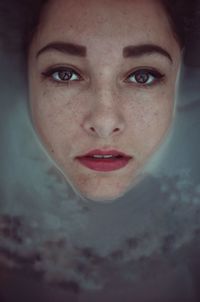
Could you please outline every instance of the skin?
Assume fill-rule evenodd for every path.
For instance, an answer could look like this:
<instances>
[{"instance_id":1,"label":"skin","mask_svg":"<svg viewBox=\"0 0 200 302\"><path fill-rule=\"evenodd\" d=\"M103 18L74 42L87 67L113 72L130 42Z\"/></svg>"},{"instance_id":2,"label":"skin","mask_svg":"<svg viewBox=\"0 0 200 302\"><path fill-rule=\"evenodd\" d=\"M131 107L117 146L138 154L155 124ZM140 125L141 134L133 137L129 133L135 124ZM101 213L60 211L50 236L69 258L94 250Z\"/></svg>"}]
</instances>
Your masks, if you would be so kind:
<instances>
[{"instance_id":1,"label":"skin","mask_svg":"<svg viewBox=\"0 0 200 302\"><path fill-rule=\"evenodd\" d=\"M116 199L133 187L145 164L155 152L167 134L173 115L175 89L181 57L180 47L170 25L167 15L159 1L153 0L105 0L101 1L93 0L55 0L49 2L42 14L38 29L34 36L29 49L28 65L30 98L33 121L36 129L42 141L49 153L59 166L68 180L76 191L82 196L92 200L101 201ZM128 165L120 169L109 172L95 171L81 165L74 157L84 154L93 149L109 150L114 149L133 156ZM47 45L53 42L72 43L87 47L86 56L71 54L65 51L51 48L44 50ZM135 47L144 44L152 44L163 48L169 55L155 51L151 52L144 52L128 57L126 52L123 56L123 48L131 45ZM68 81L63 81L59 67L71 68L75 71ZM145 69L146 82L139 83L134 71Z\"/></svg>"}]
</instances>

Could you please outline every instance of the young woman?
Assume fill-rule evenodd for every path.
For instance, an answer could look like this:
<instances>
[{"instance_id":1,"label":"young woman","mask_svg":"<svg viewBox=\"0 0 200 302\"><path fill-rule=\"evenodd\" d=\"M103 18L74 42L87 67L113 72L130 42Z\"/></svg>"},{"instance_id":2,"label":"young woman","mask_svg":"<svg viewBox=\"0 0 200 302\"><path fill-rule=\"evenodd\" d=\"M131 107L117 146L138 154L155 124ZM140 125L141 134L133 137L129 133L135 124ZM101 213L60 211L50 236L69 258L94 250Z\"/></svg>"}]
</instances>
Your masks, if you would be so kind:
<instances>
[{"instance_id":1,"label":"young woman","mask_svg":"<svg viewBox=\"0 0 200 302\"><path fill-rule=\"evenodd\" d=\"M182 37L174 28L174 22L168 12L166 3L161 1L79 1L75 3L71 1L58 0L45 3L27 49L28 61L29 92L33 121L37 132L49 153L76 191L88 199L95 200L112 200L121 196L135 184L144 166L165 138L171 124L174 109L176 86L181 60L181 52L183 45Z\"/></svg>"}]
</instances>

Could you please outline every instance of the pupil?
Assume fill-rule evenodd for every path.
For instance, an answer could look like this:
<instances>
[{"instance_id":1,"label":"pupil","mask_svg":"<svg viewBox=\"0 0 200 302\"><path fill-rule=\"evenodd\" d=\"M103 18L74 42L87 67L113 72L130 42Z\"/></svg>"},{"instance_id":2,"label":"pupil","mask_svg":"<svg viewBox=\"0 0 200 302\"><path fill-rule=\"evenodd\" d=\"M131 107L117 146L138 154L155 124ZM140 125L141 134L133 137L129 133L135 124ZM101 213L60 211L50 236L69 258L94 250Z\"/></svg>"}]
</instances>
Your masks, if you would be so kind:
<instances>
[{"instance_id":1,"label":"pupil","mask_svg":"<svg viewBox=\"0 0 200 302\"><path fill-rule=\"evenodd\" d=\"M140 83L146 83L147 82L149 77L148 73L146 73L141 71L137 73L135 77L136 77L136 81Z\"/></svg>"},{"instance_id":2,"label":"pupil","mask_svg":"<svg viewBox=\"0 0 200 302\"><path fill-rule=\"evenodd\" d=\"M70 79L72 75L71 71L67 70L69 71L61 71L59 74L60 79L63 80L69 80Z\"/></svg>"}]
</instances>

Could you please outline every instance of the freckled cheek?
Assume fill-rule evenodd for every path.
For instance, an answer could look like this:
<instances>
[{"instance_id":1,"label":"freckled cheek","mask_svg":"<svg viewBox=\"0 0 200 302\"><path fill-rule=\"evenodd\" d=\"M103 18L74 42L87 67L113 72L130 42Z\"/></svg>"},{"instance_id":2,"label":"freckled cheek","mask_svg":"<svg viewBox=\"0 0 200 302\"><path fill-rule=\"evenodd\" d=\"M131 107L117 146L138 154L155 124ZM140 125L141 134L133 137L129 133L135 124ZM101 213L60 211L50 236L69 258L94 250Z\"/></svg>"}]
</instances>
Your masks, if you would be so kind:
<instances>
[{"instance_id":1,"label":"freckled cheek","mask_svg":"<svg viewBox=\"0 0 200 302\"><path fill-rule=\"evenodd\" d=\"M152 153L153 150L157 148L164 138L168 130L171 123L171 118L173 110L173 99L172 95L161 94L159 95L154 95L154 97L145 99L139 102L134 104L127 114L129 118L129 123L133 139L133 143L135 140L135 148L142 159Z\"/></svg>"},{"instance_id":2,"label":"freckled cheek","mask_svg":"<svg viewBox=\"0 0 200 302\"><path fill-rule=\"evenodd\" d=\"M34 117L38 130L43 142L48 146L51 146L55 151L60 153L62 149L66 150L71 143L79 139L80 139L80 118L84 114L83 109L78 103L78 99L68 98L65 95L49 93L44 94L41 94L35 97Z\"/></svg>"},{"instance_id":3,"label":"freckled cheek","mask_svg":"<svg viewBox=\"0 0 200 302\"><path fill-rule=\"evenodd\" d=\"M146 150L149 154L150 153L159 146L163 139L164 139L167 132L169 128L171 121L171 111L164 111L159 109L152 111L149 115L149 119L147 120L145 124L146 138Z\"/></svg>"}]
</instances>

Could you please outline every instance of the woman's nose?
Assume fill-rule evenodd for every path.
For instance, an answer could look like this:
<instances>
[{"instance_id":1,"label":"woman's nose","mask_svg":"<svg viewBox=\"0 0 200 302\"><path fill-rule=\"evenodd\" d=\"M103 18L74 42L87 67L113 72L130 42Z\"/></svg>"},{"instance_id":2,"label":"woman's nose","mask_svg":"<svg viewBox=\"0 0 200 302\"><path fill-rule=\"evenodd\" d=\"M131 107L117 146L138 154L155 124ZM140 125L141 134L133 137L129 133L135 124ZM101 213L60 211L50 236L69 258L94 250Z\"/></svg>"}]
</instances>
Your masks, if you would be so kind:
<instances>
[{"instance_id":1,"label":"woman's nose","mask_svg":"<svg viewBox=\"0 0 200 302\"><path fill-rule=\"evenodd\" d=\"M119 106L119 99L111 90L108 92L99 94L95 94L92 98L91 103L92 104L87 112L83 123L83 127L86 132L90 135L95 136L102 138L109 138L110 136L117 135L124 131L125 127L125 120Z\"/></svg>"}]
</instances>

